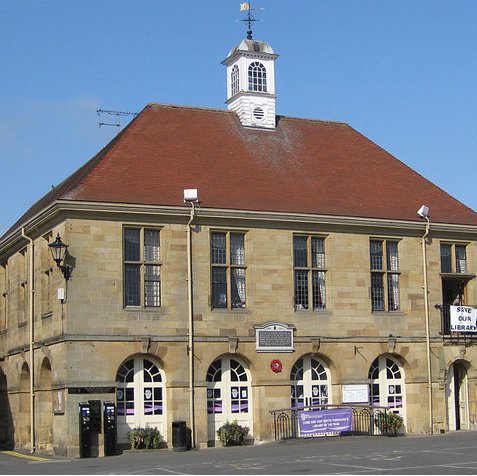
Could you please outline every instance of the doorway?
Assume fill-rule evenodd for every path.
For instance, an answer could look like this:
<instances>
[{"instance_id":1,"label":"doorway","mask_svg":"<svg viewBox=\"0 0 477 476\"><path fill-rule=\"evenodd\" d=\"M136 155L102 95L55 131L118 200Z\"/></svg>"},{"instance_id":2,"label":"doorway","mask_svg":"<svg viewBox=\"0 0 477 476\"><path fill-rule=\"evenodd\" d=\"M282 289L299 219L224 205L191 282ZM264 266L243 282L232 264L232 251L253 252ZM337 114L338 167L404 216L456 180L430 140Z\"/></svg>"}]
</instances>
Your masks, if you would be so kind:
<instances>
[{"instance_id":1,"label":"doorway","mask_svg":"<svg viewBox=\"0 0 477 476\"><path fill-rule=\"evenodd\" d=\"M294 408L301 408L321 404L325 405L331 403L330 398L331 393L330 391L331 381L329 369L318 359L310 355L306 355L296 361L291 371L290 377L291 389L291 406Z\"/></svg>"},{"instance_id":2,"label":"doorway","mask_svg":"<svg viewBox=\"0 0 477 476\"><path fill-rule=\"evenodd\" d=\"M449 366L447 378L447 399L448 417L449 431L467 430L470 428L469 421L468 386L467 371L464 361L457 361Z\"/></svg>"},{"instance_id":3,"label":"doorway","mask_svg":"<svg viewBox=\"0 0 477 476\"><path fill-rule=\"evenodd\" d=\"M392 356L381 355L373 361L368 374L368 378L370 382L370 404L374 406L386 407L392 412L400 415L406 424L405 386L405 381L404 370Z\"/></svg>"},{"instance_id":4,"label":"doorway","mask_svg":"<svg viewBox=\"0 0 477 476\"><path fill-rule=\"evenodd\" d=\"M208 441L212 442L218 439L216 432L221 426L227 422L237 421L238 425L247 426L252 431L251 398L251 380L249 371L244 364L235 357L226 356L214 361L210 366L207 373L207 402L208 424Z\"/></svg>"},{"instance_id":5,"label":"doorway","mask_svg":"<svg viewBox=\"0 0 477 476\"><path fill-rule=\"evenodd\" d=\"M134 428L150 426L158 429L162 437L167 440L165 404L165 373L152 356L138 356L129 359L122 364L118 370L116 377L117 387L118 442L123 443L128 442L128 432Z\"/></svg>"}]
</instances>

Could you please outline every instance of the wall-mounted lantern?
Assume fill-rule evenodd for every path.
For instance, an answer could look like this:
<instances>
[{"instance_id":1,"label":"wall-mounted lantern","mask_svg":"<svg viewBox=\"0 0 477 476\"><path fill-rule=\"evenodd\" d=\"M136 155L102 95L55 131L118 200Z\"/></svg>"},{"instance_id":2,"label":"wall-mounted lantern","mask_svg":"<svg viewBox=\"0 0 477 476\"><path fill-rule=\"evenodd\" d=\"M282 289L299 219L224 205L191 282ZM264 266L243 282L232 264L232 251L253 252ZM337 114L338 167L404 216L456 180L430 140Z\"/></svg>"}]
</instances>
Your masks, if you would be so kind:
<instances>
[{"instance_id":1,"label":"wall-mounted lantern","mask_svg":"<svg viewBox=\"0 0 477 476\"><path fill-rule=\"evenodd\" d=\"M56 262L57 266L62 272L66 280L70 279L72 268L69 266L64 264L65 258L67 251L68 245L62 242L61 239L59 232L54 242L48 245L53 259Z\"/></svg>"}]
</instances>

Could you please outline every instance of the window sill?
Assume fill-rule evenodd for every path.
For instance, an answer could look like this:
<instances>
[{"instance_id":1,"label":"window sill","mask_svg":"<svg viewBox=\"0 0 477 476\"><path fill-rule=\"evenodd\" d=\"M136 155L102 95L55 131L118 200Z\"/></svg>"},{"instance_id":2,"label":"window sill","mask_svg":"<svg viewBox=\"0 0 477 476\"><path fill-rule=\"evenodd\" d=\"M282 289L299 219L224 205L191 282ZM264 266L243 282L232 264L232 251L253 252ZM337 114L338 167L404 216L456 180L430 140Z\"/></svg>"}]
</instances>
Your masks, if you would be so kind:
<instances>
[{"instance_id":1,"label":"window sill","mask_svg":"<svg viewBox=\"0 0 477 476\"><path fill-rule=\"evenodd\" d=\"M219 314L219 313L231 315L229 314L242 314L246 315L250 314L250 310L249 309L241 308L227 309L229 308L212 308L211 311L215 314Z\"/></svg>"},{"instance_id":2,"label":"window sill","mask_svg":"<svg viewBox=\"0 0 477 476\"><path fill-rule=\"evenodd\" d=\"M401 311L371 311L373 316L386 316L384 317L390 316L394 316L403 317L407 314L405 312Z\"/></svg>"},{"instance_id":3,"label":"window sill","mask_svg":"<svg viewBox=\"0 0 477 476\"><path fill-rule=\"evenodd\" d=\"M161 313L165 311L165 307L161 306L162 307L150 307L146 308L142 307L135 307L129 306L131 307L125 307L122 309L126 312L130 312L151 313Z\"/></svg>"},{"instance_id":4,"label":"window sill","mask_svg":"<svg viewBox=\"0 0 477 476\"><path fill-rule=\"evenodd\" d=\"M330 316L333 314L332 313L329 309L317 310L299 309L295 309L295 314L298 315L315 315L326 316Z\"/></svg>"}]
</instances>

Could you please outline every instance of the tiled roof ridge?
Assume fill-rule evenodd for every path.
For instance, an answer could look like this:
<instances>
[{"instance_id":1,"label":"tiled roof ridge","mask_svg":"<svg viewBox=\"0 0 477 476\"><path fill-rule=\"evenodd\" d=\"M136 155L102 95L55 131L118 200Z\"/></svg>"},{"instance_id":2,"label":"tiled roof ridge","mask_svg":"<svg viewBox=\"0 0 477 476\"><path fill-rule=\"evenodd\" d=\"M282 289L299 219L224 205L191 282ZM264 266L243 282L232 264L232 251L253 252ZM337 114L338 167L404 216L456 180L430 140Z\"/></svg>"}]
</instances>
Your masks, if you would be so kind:
<instances>
[{"instance_id":1,"label":"tiled roof ridge","mask_svg":"<svg viewBox=\"0 0 477 476\"><path fill-rule=\"evenodd\" d=\"M207 112L224 113L233 113L234 111L229 110L221 108L206 107L200 106L195 106L176 104L170 104L151 102L153 103L148 103L144 109L151 108L171 109L175 109L194 110Z\"/></svg>"},{"instance_id":2,"label":"tiled roof ridge","mask_svg":"<svg viewBox=\"0 0 477 476\"><path fill-rule=\"evenodd\" d=\"M221 108L206 107L200 106L195 106L175 104L168 104L158 103L152 102L154 103L148 103L145 109L149 107L154 108L162 108L179 109L200 111L214 113L223 113L236 115L235 111ZM349 124L343 121L328 120L311 118L307 118L277 114L276 117L280 120L285 120L315 123L320 123L342 125L349 126Z\"/></svg>"},{"instance_id":3,"label":"tiled roof ridge","mask_svg":"<svg viewBox=\"0 0 477 476\"><path fill-rule=\"evenodd\" d=\"M338 125L352 127L349 124L343 121L330 120L311 118L306 118L293 116L277 115L277 117L281 120L283 119L293 121L301 122L320 123Z\"/></svg>"}]
</instances>

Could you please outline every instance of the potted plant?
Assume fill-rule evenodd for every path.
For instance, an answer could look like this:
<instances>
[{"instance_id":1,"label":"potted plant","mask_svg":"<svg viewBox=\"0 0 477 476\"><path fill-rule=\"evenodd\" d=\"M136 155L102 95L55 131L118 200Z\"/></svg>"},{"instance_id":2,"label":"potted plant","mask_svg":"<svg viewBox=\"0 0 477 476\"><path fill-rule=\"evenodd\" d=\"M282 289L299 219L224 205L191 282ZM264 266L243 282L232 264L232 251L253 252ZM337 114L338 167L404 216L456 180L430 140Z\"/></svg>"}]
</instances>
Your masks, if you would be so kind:
<instances>
[{"instance_id":1,"label":"potted plant","mask_svg":"<svg viewBox=\"0 0 477 476\"><path fill-rule=\"evenodd\" d=\"M146 428L139 427L133 428L128 434L128 438L131 444L131 449L155 449L159 448L162 442L162 436L157 428L146 425Z\"/></svg>"},{"instance_id":2,"label":"potted plant","mask_svg":"<svg viewBox=\"0 0 477 476\"><path fill-rule=\"evenodd\" d=\"M223 446L237 446L245 444L245 440L249 432L249 428L239 425L236 420L231 423L228 421L217 430L217 435Z\"/></svg>"},{"instance_id":3,"label":"potted plant","mask_svg":"<svg viewBox=\"0 0 477 476\"><path fill-rule=\"evenodd\" d=\"M403 419L399 414L389 411L388 411L380 415L380 427L382 432L389 435L395 435L404 433L404 423Z\"/></svg>"}]
</instances>

